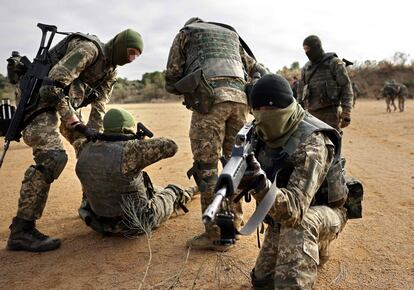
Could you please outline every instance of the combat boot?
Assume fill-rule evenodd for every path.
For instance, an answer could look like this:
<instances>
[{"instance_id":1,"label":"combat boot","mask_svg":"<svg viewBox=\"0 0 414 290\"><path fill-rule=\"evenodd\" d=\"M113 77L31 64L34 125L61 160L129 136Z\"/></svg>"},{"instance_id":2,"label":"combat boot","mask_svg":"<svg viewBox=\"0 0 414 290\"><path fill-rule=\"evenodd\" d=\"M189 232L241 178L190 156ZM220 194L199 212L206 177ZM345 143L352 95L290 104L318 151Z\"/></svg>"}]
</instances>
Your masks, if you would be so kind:
<instances>
[{"instance_id":1,"label":"combat boot","mask_svg":"<svg viewBox=\"0 0 414 290\"><path fill-rule=\"evenodd\" d=\"M216 243L220 238L220 228L216 225L205 225L205 231L202 235L198 235L187 241L187 247L198 250L210 250L222 252L228 251L230 248L234 247L234 244L230 244L224 245Z\"/></svg>"},{"instance_id":2,"label":"combat boot","mask_svg":"<svg viewBox=\"0 0 414 290\"><path fill-rule=\"evenodd\" d=\"M9 227L11 231L7 244L7 249L15 251L21 250L26 251L37 252L41 252L53 250L60 246L60 240L43 234L36 229L35 225L35 221L29 221L16 217L14 217L11 226Z\"/></svg>"}]
</instances>

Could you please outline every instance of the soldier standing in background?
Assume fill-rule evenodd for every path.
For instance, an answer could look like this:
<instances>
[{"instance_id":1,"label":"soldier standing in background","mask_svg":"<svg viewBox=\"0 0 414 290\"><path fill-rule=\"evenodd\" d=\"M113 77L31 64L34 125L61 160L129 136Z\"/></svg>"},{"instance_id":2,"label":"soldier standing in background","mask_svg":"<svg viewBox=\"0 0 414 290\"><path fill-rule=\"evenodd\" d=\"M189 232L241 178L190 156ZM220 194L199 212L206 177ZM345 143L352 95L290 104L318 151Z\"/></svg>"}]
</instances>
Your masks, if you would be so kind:
<instances>
[{"instance_id":1,"label":"soldier standing in background","mask_svg":"<svg viewBox=\"0 0 414 290\"><path fill-rule=\"evenodd\" d=\"M351 120L351 113L353 98L352 85L344 62L338 58L335 53L325 53L322 47L321 40L315 35L311 35L306 37L303 43L304 50L309 60L302 69L300 82L301 86L301 101L304 101L305 107L310 113L339 131L350 124Z\"/></svg>"},{"instance_id":2,"label":"soldier standing in background","mask_svg":"<svg viewBox=\"0 0 414 290\"><path fill-rule=\"evenodd\" d=\"M109 99L114 84L116 80L116 67L129 63L142 53L143 47L143 42L140 34L130 28L117 35L104 45L96 36L79 33L70 34L49 51L48 57L52 66L47 79L44 79L38 94L40 100L31 115L32 119L22 133L24 142L33 149L35 164L30 166L25 173L20 192L17 214L14 218L10 227L11 232L7 244L7 249L39 252L52 250L60 247L60 240L43 234L36 229L36 220L40 218L45 207L51 183L59 177L67 162L67 157L57 129L58 115L61 120L61 127L67 131L75 131L88 137L93 137L102 127L102 119L105 112L105 105ZM87 126L81 122L75 112L75 107L86 98L85 90L92 87L98 95L92 100L91 111Z\"/></svg>"},{"instance_id":3,"label":"soldier standing in background","mask_svg":"<svg viewBox=\"0 0 414 290\"><path fill-rule=\"evenodd\" d=\"M230 26L213 23L205 22L198 18L190 18L175 38L171 47L167 64L166 79L166 89L169 93L184 95L186 107L192 110L192 116L189 134L194 163L188 174L193 176L201 192L201 208L203 212L213 199L214 188L218 178L218 162L221 155L226 159L230 156L237 132L245 124L248 110L245 86L248 76L252 77L257 72L262 75L266 74L267 70L246 53L239 40L238 34ZM205 232L188 241L187 245L197 249L225 250L228 246L220 246L213 243L219 236L219 227L210 225L205 227ZM242 222L242 209L240 203L232 203L236 229L240 229Z\"/></svg>"}]
</instances>

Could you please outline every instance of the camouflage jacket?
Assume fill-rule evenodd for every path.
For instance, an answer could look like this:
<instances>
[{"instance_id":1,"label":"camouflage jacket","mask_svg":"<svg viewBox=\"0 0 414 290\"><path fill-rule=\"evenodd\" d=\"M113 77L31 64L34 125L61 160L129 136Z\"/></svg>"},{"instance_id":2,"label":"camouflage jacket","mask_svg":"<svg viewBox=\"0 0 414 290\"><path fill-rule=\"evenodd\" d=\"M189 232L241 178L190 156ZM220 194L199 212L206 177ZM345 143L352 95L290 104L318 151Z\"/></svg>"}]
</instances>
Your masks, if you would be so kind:
<instances>
[{"instance_id":1,"label":"camouflage jacket","mask_svg":"<svg viewBox=\"0 0 414 290\"><path fill-rule=\"evenodd\" d=\"M81 181L84 192L94 212L100 216L111 217L121 216L122 212L121 205L123 196L135 193L146 200L153 194L153 187L148 178L142 171L145 167L162 159L173 156L177 150L177 145L171 140L164 138L156 138L147 140L136 140L113 142L97 141L84 144L79 153L76 168L76 173Z\"/></svg>"},{"instance_id":2,"label":"camouflage jacket","mask_svg":"<svg viewBox=\"0 0 414 290\"><path fill-rule=\"evenodd\" d=\"M301 74L300 87L298 91L298 95L305 104L306 108L311 111L315 111L321 109L332 106L341 106L343 111L350 112L352 107L353 97L352 85L345 66L345 63L332 53L326 53L324 57L325 61L321 64L312 64L309 60L302 69ZM312 75L313 71L318 65L316 72Z\"/></svg>"},{"instance_id":3,"label":"camouflage jacket","mask_svg":"<svg viewBox=\"0 0 414 290\"><path fill-rule=\"evenodd\" d=\"M65 54L58 63L54 65L50 71L48 77L61 83L65 86L70 86L68 95L59 102L56 109L64 122L75 113L72 105L81 103L85 96L85 92L88 86L96 89L100 97L91 103L91 110L88 125L97 130L102 130L103 115L105 114L105 108L106 104L109 100L113 86L116 80L116 70L99 51L98 47L91 41L76 37L69 41L67 49ZM96 79L89 78L87 83L83 82L79 77L86 74L92 76L96 75ZM105 71L97 71L96 63L100 62L105 66Z\"/></svg>"},{"instance_id":4,"label":"camouflage jacket","mask_svg":"<svg viewBox=\"0 0 414 290\"><path fill-rule=\"evenodd\" d=\"M176 36L170 49L166 71L166 84L165 86L167 91L174 94L181 94L175 89L174 84L184 76L184 70L186 62L186 51L189 40L189 34L182 30L181 30ZM242 91L234 88L226 87L218 87L214 89L215 97L215 103L219 103L229 101L240 103L247 104L247 99L246 94ZM245 52L240 44L240 54L244 68L244 69L251 78L258 67L265 69ZM208 79L209 82L213 81L228 80L240 83L244 86L246 80L237 78L237 79L222 77L217 77Z\"/></svg>"},{"instance_id":5,"label":"camouflage jacket","mask_svg":"<svg viewBox=\"0 0 414 290\"><path fill-rule=\"evenodd\" d=\"M284 182L286 186L280 186L276 195L276 199L271 209L268 214L275 222L291 226L292 225L300 224L310 206L315 204L316 194L323 183L334 158L334 147L332 142L324 133L318 132L314 132L303 142L299 146L294 152L286 161L293 166L293 170ZM268 189L255 193L255 198L260 202L266 193ZM258 161L264 164L266 160L261 160L259 151L258 157Z\"/></svg>"}]
</instances>

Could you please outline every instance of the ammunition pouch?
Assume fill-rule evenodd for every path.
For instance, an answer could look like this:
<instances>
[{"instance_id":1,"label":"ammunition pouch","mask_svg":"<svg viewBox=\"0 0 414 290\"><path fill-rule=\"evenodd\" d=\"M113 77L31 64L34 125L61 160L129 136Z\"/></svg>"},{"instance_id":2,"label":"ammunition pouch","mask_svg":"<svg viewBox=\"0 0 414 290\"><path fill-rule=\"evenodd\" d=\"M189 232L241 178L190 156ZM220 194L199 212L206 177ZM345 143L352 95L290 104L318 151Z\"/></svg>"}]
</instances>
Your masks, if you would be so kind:
<instances>
[{"instance_id":1,"label":"ammunition pouch","mask_svg":"<svg viewBox=\"0 0 414 290\"><path fill-rule=\"evenodd\" d=\"M182 79L175 83L175 87L178 92L184 95L184 100L183 104L186 108L194 110L199 113L204 114L209 113L211 109L214 104L215 98L214 91L207 81L202 70L203 69L199 69L182 78Z\"/></svg>"},{"instance_id":2,"label":"ammunition pouch","mask_svg":"<svg viewBox=\"0 0 414 290\"><path fill-rule=\"evenodd\" d=\"M329 169L327 173L326 178L328 189L328 205L333 208L343 206L347 199L348 193L348 189L346 184L344 168L345 159L342 158L334 161L334 162Z\"/></svg>"},{"instance_id":3,"label":"ammunition pouch","mask_svg":"<svg viewBox=\"0 0 414 290\"><path fill-rule=\"evenodd\" d=\"M361 183L357 178L351 177L352 178L347 178L346 184L349 191L348 198L344 206L347 210L347 215L349 219L353 219L362 218L362 209L363 191L363 187Z\"/></svg>"},{"instance_id":4,"label":"ammunition pouch","mask_svg":"<svg viewBox=\"0 0 414 290\"><path fill-rule=\"evenodd\" d=\"M340 100L339 99L340 95L341 87L338 86L335 80L329 80L331 81L326 81L322 83L320 89L321 103L326 104L331 104L338 105Z\"/></svg>"}]
</instances>

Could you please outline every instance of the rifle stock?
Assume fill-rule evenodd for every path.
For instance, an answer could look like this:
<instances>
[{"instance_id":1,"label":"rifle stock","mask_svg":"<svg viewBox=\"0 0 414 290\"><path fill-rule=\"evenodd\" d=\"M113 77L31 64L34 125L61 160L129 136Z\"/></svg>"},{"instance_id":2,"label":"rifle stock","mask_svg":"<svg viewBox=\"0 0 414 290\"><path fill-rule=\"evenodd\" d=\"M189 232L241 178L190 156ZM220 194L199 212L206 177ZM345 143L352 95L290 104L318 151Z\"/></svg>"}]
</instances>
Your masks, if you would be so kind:
<instances>
[{"instance_id":1,"label":"rifle stock","mask_svg":"<svg viewBox=\"0 0 414 290\"><path fill-rule=\"evenodd\" d=\"M37 100L36 95L42 84L43 79L47 76L50 70L50 65L47 58L47 55L55 34L57 30L56 26L39 23L36 25L42 30L42 36L40 46L37 54L32 63L25 57L21 58L23 62L28 68L19 83L21 93L20 100L9 126L5 138L4 150L3 151L0 160L0 168L2 164L9 145L11 141L19 141L21 137L21 131L25 128L23 126L26 113L37 105Z\"/></svg>"}]
</instances>

